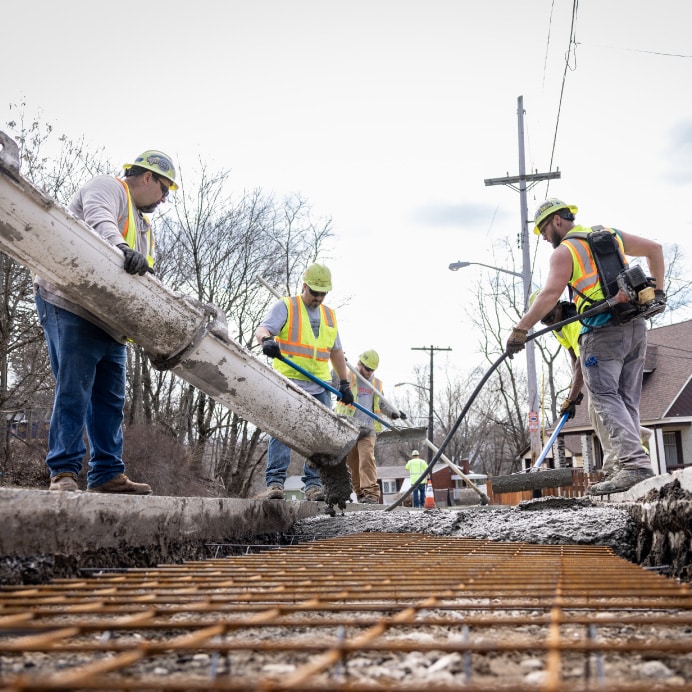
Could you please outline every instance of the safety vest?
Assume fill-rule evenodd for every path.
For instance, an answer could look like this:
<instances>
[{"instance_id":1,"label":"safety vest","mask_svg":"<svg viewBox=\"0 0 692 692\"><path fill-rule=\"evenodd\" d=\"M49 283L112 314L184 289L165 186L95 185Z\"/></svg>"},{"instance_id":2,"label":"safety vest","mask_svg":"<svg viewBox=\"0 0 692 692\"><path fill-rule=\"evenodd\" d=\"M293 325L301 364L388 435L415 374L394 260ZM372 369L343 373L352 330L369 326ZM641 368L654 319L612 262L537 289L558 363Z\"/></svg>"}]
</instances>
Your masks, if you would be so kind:
<instances>
[{"instance_id":1,"label":"safety vest","mask_svg":"<svg viewBox=\"0 0 692 692\"><path fill-rule=\"evenodd\" d=\"M410 479L412 483L415 483L422 474L427 468L427 464L424 460L419 457L415 457L408 461L405 467L410 473Z\"/></svg>"},{"instance_id":2,"label":"safety vest","mask_svg":"<svg viewBox=\"0 0 692 692\"><path fill-rule=\"evenodd\" d=\"M559 330L554 330L553 334L554 334L560 344L567 349L572 348L577 357L580 353L578 339L581 328L580 322L576 321L566 325Z\"/></svg>"},{"instance_id":3,"label":"safety vest","mask_svg":"<svg viewBox=\"0 0 692 692\"><path fill-rule=\"evenodd\" d=\"M374 390L382 391L382 382L373 376L370 381L373 389L373 413L379 416L381 411L380 406L380 397L376 394ZM346 405L339 401L335 408L335 414L353 417L357 409L351 405ZM356 401L358 400L357 391L359 384L358 378L354 372L350 371L349 376L350 385ZM382 432L382 424L374 419L374 428L377 433Z\"/></svg>"},{"instance_id":4,"label":"safety vest","mask_svg":"<svg viewBox=\"0 0 692 692\"><path fill-rule=\"evenodd\" d=\"M570 284L575 290L574 300L578 313L582 313L592 304L605 298L594 259L588 243L588 237L594 229L577 226L567 233L561 242L567 247L572 256L573 266ZM618 232L612 229L606 228L615 236L626 267L627 265L623 242Z\"/></svg>"},{"instance_id":5,"label":"safety vest","mask_svg":"<svg viewBox=\"0 0 692 692\"><path fill-rule=\"evenodd\" d=\"M120 230L125 241L130 248L137 250L137 227L134 206L132 203L129 187L124 181L118 179L125 189L127 198L128 209L128 213L123 226ZM153 255L154 249L154 240L150 225L147 234L147 260L150 267L154 266L154 259ZM144 220L149 224L149 219L143 215ZM121 224L121 219L119 218L117 223Z\"/></svg>"},{"instance_id":6,"label":"safety vest","mask_svg":"<svg viewBox=\"0 0 692 692\"><path fill-rule=\"evenodd\" d=\"M320 305L320 324L318 338L314 335L307 310L300 296L282 298L287 307L288 313L287 319L280 332L275 338L285 356L322 381L327 381L331 379L329 364L330 352L334 345L338 333L335 312L324 305ZM276 358L273 362L273 367L288 378L302 380L311 379L280 359Z\"/></svg>"}]
</instances>

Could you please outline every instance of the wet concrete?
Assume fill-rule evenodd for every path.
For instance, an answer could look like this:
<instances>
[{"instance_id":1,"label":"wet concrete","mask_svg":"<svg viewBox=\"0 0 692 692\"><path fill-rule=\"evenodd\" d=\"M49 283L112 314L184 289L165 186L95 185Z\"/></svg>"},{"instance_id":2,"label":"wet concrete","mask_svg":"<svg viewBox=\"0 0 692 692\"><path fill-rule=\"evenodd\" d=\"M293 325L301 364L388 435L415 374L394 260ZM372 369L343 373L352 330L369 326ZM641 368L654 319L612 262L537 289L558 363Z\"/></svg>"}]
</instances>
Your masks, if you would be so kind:
<instances>
[{"instance_id":1,"label":"wet concrete","mask_svg":"<svg viewBox=\"0 0 692 692\"><path fill-rule=\"evenodd\" d=\"M413 532L524 543L597 545L610 547L616 555L686 582L692 582L692 468L647 480L624 494L574 499L547 497L522 503L515 507L478 505L460 508L425 510L398 508L388 511L382 506L348 504L334 516L328 515L326 503L207 498L137 497L0 488L0 584L40 583L56 577L82 576L85 570L145 567L243 552L247 544L284 545L363 532Z\"/></svg>"}]
</instances>

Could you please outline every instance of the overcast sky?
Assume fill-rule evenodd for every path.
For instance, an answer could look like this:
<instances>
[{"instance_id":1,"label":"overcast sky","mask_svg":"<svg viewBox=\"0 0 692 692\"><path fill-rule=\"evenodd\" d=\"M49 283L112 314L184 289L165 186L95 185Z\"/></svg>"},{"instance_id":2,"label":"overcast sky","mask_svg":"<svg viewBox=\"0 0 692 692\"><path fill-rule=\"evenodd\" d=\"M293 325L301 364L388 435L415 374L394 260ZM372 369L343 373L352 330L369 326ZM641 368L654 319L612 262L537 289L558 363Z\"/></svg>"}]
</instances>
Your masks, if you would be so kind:
<instances>
[{"instance_id":1,"label":"overcast sky","mask_svg":"<svg viewBox=\"0 0 692 692\"><path fill-rule=\"evenodd\" d=\"M484 179L518 174L517 98L524 96L526 171L561 170L562 178L533 186L528 195L529 218L545 196L557 196L580 207L578 222L613 226L691 250L689 196L692 179L692 42L692 3L687 0L580 0L575 13L572 0L217 0L102 3L84 0L25 0L2 4L0 124L11 118L7 105L26 100L28 112L38 111L61 132L105 150L110 159L124 162L149 147L167 151L191 178L200 157L214 168L229 168L238 191L260 187L279 196L299 192L312 203L315 215L332 218L336 236L329 261L335 288L327 303L336 304L346 355L353 362L364 349L375 348L381 355L380 375L389 394L395 382L412 380L414 366L427 364L427 354L410 347L452 347L453 352L436 356L436 368L464 371L483 362L464 310L474 299L476 285L489 277L479 266L450 273L448 263L460 259L508 267L509 258L498 248L521 232L519 193L505 186L485 187ZM551 248L530 235L536 285L544 278Z\"/></svg>"}]
</instances>

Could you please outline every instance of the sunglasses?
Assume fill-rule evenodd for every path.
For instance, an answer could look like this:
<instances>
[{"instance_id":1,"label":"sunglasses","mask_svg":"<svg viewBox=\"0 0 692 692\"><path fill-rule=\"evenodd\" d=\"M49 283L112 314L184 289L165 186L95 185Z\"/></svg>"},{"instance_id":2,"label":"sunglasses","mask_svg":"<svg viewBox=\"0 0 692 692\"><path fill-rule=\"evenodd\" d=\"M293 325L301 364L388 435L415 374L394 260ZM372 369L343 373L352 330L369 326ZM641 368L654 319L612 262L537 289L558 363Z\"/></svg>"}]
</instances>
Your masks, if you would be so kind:
<instances>
[{"instance_id":1,"label":"sunglasses","mask_svg":"<svg viewBox=\"0 0 692 692\"><path fill-rule=\"evenodd\" d=\"M161 178L155 175L155 179L158 183L160 187L162 194L162 199L167 199L169 195L170 189L164 185Z\"/></svg>"},{"instance_id":2,"label":"sunglasses","mask_svg":"<svg viewBox=\"0 0 692 692\"><path fill-rule=\"evenodd\" d=\"M315 291L308 286L308 290L310 294L314 297L318 298L319 297L325 297L327 294L327 292L321 292Z\"/></svg>"},{"instance_id":3,"label":"sunglasses","mask_svg":"<svg viewBox=\"0 0 692 692\"><path fill-rule=\"evenodd\" d=\"M366 366L361 362L359 364L362 369L369 373L375 372L374 371L374 370Z\"/></svg>"}]
</instances>

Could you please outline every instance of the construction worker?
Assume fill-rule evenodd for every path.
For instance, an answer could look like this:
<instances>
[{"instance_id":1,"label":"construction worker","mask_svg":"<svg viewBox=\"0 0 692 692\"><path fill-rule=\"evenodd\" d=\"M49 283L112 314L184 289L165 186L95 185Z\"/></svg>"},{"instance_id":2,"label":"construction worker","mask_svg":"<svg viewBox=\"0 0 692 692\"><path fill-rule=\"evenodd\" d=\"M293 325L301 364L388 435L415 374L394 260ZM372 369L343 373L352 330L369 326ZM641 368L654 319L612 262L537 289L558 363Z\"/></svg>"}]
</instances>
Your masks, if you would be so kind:
<instances>
[{"instance_id":1,"label":"construction worker","mask_svg":"<svg viewBox=\"0 0 692 692\"><path fill-rule=\"evenodd\" d=\"M393 419L400 418L399 413L389 408L380 396L383 392L382 382L373 375L379 364L379 354L373 349L363 352L359 357L357 368L360 378L353 372L349 370L349 385L361 410L340 400L336 406L336 414L353 418L354 423L360 428L360 434L357 442L347 456L347 464L351 472L352 484L358 502L366 504L380 504L380 491L378 483L375 456L376 434L382 431L382 424L367 414L362 409L370 411L379 417L383 413ZM372 386L368 386L364 381L370 382Z\"/></svg>"},{"instance_id":2,"label":"construction worker","mask_svg":"<svg viewBox=\"0 0 692 692\"><path fill-rule=\"evenodd\" d=\"M410 485L413 486L427 468L427 463L420 457L418 449L411 452L411 457L406 463L405 468L409 471L410 477ZM413 504L414 508L424 508L425 504L425 499L426 485L423 483L413 490Z\"/></svg>"},{"instance_id":3,"label":"construction worker","mask_svg":"<svg viewBox=\"0 0 692 692\"><path fill-rule=\"evenodd\" d=\"M639 410L646 345L646 324L642 318L615 319L610 310L583 319L579 339L582 373L595 411L601 419L622 467L608 480L589 486L588 493L594 495L622 492L653 475L650 459L642 447L640 437ZM552 310L565 288L570 285L577 312L582 313L595 303L606 298L610 285L599 277L600 252L598 265L590 243L590 235L598 230L600 235L616 245L616 254L621 264L627 266L625 256L646 257L650 276L662 286L664 278L664 260L661 244L648 239L610 228L575 226L574 221L578 208L551 197L538 207L534 219L534 233L540 235L553 246L548 277L546 283L527 312L514 327L506 343L506 350L510 357L522 350L525 346L529 329ZM665 306L665 292L656 288L656 301Z\"/></svg>"},{"instance_id":4,"label":"construction worker","mask_svg":"<svg viewBox=\"0 0 692 692\"><path fill-rule=\"evenodd\" d=\"M578 339L581 328L581 323L575 321L554 330L553 334L561 345L567 350L572 364L572 378L567 398L562 404L559 414L560 418L567 412L569 420L576 415L576 405L581 404L582 396L583 380ZM615 451L603 423L596 412L589 396L587 409L590 421L599 440L603 451L602 468L605 480L612 478L621 468ZM541 323L547 326L559 323L573 315L573 302L560 300L547 315L541 319ZM653 432L649 428L640 427L640 438L643 446L648 455L648 440ZM538 290L529 298L529 305L532 305L538 293Z\"/></svg>"},{"instance_id":5,"label":"construction worker","mask_svg":"<svg viewBox=\"0 0 692 692\"><path fill-rule=\"evenodd\" d=\"M126 378L126 336L68 299L58 286L38 276L34 280L35 300L39 319L45 333L51 365L55 378L55 396L49 431L49 448L46 460L51 475L50 490L78 491L78 478L86 451L83 436L86 427L90 451L87 476L87 491L92 492L145 495L153 493L149 484L132 482L124 473L122 428ZM141 276L152 271L154 243L150 221L144 214L152 212L167 199L170 191L177 189L175 168L169 156L159 151L149 150L124 167L124 177L97 176L85 184L76 194L68 207L71 212L90 226L105 240L123 251L123 268L128 274Z\"/></svg>"},{"instance_id":6,"label":"construction worker","mask_svg":"<svg viewBox=\"0 0 692 692\"><path fill-rule=\"evenodd\" d=\"M347 377L348 372L339 334L334 310L322 304L327 294L332 288L331 271L324 264L313 263L304 271L301 295L285 297L275 302L254 334L265 356L273 359L273 367L328 407L332 407L330 391L293 367L283 359L283 355L322 382L327 382L331 379L329 365L330 361L339 378L339 389L342 401L347 404L353 403L354 398ZM290 461L290 448L272 436L269 440L265 476L267 489L255 497L258 499L284 499L284 485ZM324 500L324 492L318 471L305 462L303 472L304 491L306 500L319 501Z\"/></svg>"}]
</instances>

